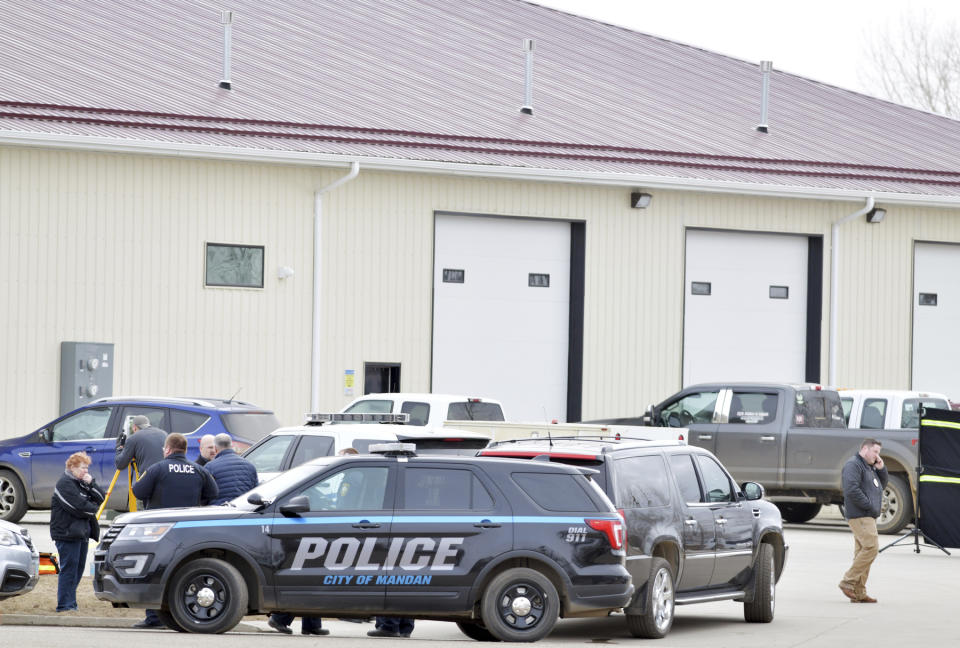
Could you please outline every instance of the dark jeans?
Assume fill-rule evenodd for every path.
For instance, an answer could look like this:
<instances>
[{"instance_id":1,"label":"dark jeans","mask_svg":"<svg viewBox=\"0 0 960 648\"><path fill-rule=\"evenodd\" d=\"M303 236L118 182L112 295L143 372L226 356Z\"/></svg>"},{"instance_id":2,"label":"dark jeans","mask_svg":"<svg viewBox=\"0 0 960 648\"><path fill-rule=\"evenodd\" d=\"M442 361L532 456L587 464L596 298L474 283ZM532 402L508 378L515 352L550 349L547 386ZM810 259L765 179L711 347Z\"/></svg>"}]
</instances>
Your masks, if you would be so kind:
<instances>
[{"instance_id":1,"label":"dark jeans","mask_svg":"<svg viewBox=\"0 0 960 648\"><path fill-rule=\"evenodd\" d=\"M302 616L302 632L308 632L322 628L322 618L318 616ZM270 615L275 621L285 626L289 626L293 621L296 615L280 612L275 612Z\"/></svg>"},{"instance_id":2,"label":"dark jeans","mask_svg":"<svg viewBox=\"0 0 960 648\"><path fill-rule=\"evenodd\" d=\"M59 612L78 609L76 597L76 591L84 572L88 544L87 540L56 540L55 544L59 555L60 571L58 578L57 597L57 604L56 611Z\"/></svg>"},{"instance_id":3,"label":"dark jeans","mask_svg":"<svg viewBox=\"0 0 960 648\"><path fill-rule=\"evenodd\" d=\"M402 634L411 634L414 628L414 619L403 617L384 617L376 616L375 628L390 632L396 632Z\"/></svg>"}]
</instances>

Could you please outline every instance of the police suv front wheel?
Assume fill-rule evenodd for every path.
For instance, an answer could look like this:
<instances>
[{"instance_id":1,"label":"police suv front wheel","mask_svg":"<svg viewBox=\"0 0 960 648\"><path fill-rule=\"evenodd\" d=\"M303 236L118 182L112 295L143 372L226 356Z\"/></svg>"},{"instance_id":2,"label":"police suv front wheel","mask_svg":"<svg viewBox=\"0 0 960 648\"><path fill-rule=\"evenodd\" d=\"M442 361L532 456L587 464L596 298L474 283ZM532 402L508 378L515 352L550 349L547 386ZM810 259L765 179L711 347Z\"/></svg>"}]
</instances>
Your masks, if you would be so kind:
<instances>
[{"instance_id":1,"label":"police suv front wheel","mask_svg":"<svg viewBox=\"0 0 960 648\"><path fill-rule=\"evenodd\" d=\"M168 610L178 625L189 633L223 633L235 627L247 611L248 599L247 587L239 571L232 565L222 560L211 558L201 558L189 562L179 568L167 593Z\"/></svg>"},{"instance_id":2,"label":"police suv front wheel","mask_svg":"<svg viewBox=\"0 0 960 648\"><path fill-rule=\"evenodd\" d=\"M556 589L550 580L540 572L526 568L511 568L493 578L487 586L481 601L481 614L484 625L493 637L502 641L521 642L531 642L540 640L551 632L557 621L559 613L559 603Z\"/></svg>"}]
</instances>

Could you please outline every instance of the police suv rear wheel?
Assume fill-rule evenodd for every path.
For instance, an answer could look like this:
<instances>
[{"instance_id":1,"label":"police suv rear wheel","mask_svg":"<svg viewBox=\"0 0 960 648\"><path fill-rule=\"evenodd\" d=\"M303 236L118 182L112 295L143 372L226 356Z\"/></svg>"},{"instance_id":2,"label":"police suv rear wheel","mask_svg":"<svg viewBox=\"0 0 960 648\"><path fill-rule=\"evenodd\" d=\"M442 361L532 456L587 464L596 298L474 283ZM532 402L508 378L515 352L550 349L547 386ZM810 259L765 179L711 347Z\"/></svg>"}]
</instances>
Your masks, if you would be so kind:
<instances>
[{"instance_id":1,"label":"police suv rear wheel","mask_svg":"<svg viewBox=\"0 0 960 648\"><path fill-rule=\"evenodd\" d=\"M183 627L179 625L168 610L155 610L158 617L164 625L173 630L184 633L187 632Z\"/></svg>"},{"instance_id":2,"label":"police suv rear wheel","mask_svg":"<svg viewBox=\"0 0 960 648\"><path fill-rule=\"evenodd\" d=\"M466 636L477 641L496 642L500 640L492 635L488 629L480 623L474 622L458 621L457 626Z\"/></svg>"},{"instance_id":3,"label":"police suv rear wheel","mask_svg":"<svg viewBox=\"0 0 960 648\"><path fill-rule=\"evenodd\" d=\"M494 577L487 586L481 601L481 614L484 624L494 638L504 641L521 642L538 641L550 633L557 622L559 611L559 603L556 589L550 580L538 571L526 568L512 568Z\"/></svg>"},{"instance_id":4,"label":"police suv rear wheel","mask_svg":"<svg viewBox=\"0 0 960 648\"><path fill-rule=\"evenodd\" d=\"M167 596L169 611L176 623L189 633L223 633L235 627L247 611L248 594L245 582L237 569L225 561L211 558L201 558L189 562L179 569L174 577Z\"/></svg>"}]
</instances>

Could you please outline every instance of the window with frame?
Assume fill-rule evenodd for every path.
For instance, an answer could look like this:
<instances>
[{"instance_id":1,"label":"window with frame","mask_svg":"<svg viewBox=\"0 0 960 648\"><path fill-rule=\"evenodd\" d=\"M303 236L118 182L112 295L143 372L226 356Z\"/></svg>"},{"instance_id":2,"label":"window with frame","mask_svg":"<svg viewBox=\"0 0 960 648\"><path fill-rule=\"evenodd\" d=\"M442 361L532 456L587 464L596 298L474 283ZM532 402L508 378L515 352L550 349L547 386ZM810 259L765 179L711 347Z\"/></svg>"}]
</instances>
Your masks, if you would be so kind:
<instances>
[{"instance_id":1,"label":"window with frame","mask_svg":"<svg viewBox=\"0 0 960 648\"><path fill-rule=\"evenodd\" d=\"M623 508L651 508L667 506L669 502L668 476L664 462L659 455L622 458L615 461L615 466L617 477L617 506Z\"/></svg>"},{"instance_id":2,"label":"window with frame","mask_svg":"<svg viewBox=\"0 0 960 648\"><path fill-rule=\"evenodd\" d=\"M701 502L702 498L699 480L693 462L693 457L688 454L676 454L670 456L670 462L680 490L685 502L690 503L696 503Z\"/></svg>"},{"instance_id":3,"label":"window with frame","mask_svg":"<svg viewBox=\"0 0 960 648\"><path fill-rule=\"evenodd\" d=\"M492 497L479 479L472 471L463 469L423 468L409 468L404 469L404 487L403 508L407 510L488 510L493 508L494 503Z\"/></svg>"},{"instance_id":4,"label":"window with frame","mask_svg":"<svg viewBox=\"0 0 960 648\"><path fill-rule=\"evenodd\" d=\"M264 288L264 246L215 243L206 243L205 285L213 287L231 287Z\"/></svg>"},{"instance_id":5,"label":"window with frame","mask_svg":"<svg viewBox=\"0 0 960 648\"><path fill-rule=\"evenodd\" d=\"M684 427L693 423L712 423L719 391L707 391L689 394L663 407L659 413L660 424L667 427Z\"/></svg>"},{"instance_id":6,"label":"window with frame","mask_svg":"<svg viewBox=\"0 0 960 648\"><path fill-rule=\"evenodd\" d=\"M60 421L52 426L52 440L56 442L67 441L75 441L91 439L104 439L112 411L110 407L99 407L81 411L67 418Z\"/></svg>"},{"instance_id":7,"label":"window with frame","mask_svg":"<svg viewBox=\"0 0 960 648\"><path fill-rule=\"evenodd\" d=\"M297 494L306 496L310 502L310 511L344 510L360 511L383 510L386 499L386 488L390 468L375 466L354 466L338 472L312 485Z\"/></svg>"},{"instance_id":8,"label":"window with frame","mask_svg":"<svg viewBox=\"0 0 960 648\"><path fill-rule=\"evenodd\" d=\"M759 424L768 424L773 422L777 416L778 397L776 393L734 391L731 398L728 422L730 423L754 425Z\"/></svg>"},{"instance_id":9,"label":"window with frame","mask_svg":"<svg viewBox=\"0 0 960 648\"><path fill-rule=\"evenodd\" d=\"M730 478L725 471L713 458L702 455L697 455L697 461L703 478L706 501L711 503L728 502L736 501Z\"/></svg>"}]
</instances>

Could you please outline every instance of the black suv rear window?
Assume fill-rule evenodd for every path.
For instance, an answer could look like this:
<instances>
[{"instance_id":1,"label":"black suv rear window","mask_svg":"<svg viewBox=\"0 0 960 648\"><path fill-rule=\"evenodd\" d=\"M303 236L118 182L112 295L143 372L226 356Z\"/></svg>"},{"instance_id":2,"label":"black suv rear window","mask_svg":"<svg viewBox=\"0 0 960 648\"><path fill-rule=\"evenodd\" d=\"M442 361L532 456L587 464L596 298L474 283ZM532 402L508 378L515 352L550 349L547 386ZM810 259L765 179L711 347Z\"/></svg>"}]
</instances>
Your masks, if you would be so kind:
<instances>
[{"instance_id":1,"label":"black suv rear window","mask_svg":"<svg viewBox=\"0 0 960 648\"><path fill-rule=\"evenodd\" d=\"M561 512L581 512L604 511L590 496L585 487L579 482L587 479L582 475L577 475L558 473L532 473L516 472L511 475L516 484L538 505L545 510Z\"/></svg>"},{"instance_id":2,"label":"black suv rear window","mask_svg":"<svg viewBox=\"0 0 960 648\"><path fill-rule=\"evenodd\" d=\"M670 500L669 479L663 459L658 455L622 458L613 462L616 471L617 491L616 505L622 508L651 508L667 506Z\"/></svg>"},{"instance_id":3,"label":"black suv rear window","mask_svg":"<svg viewBox=\"0 0 960 648\"><path fill-rule=\"evenodd\" d=\"M447 420L505 421L500 404L483 402L468 402L451 403L448 408L447 416Z\"/></svg>"}]
</instances>

